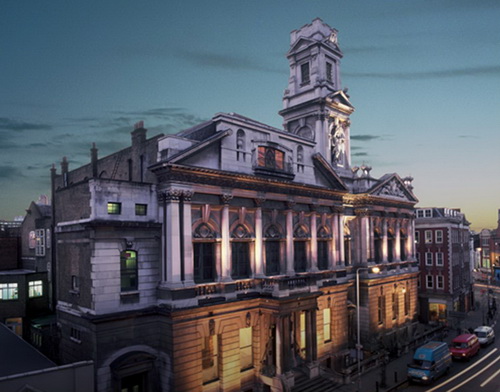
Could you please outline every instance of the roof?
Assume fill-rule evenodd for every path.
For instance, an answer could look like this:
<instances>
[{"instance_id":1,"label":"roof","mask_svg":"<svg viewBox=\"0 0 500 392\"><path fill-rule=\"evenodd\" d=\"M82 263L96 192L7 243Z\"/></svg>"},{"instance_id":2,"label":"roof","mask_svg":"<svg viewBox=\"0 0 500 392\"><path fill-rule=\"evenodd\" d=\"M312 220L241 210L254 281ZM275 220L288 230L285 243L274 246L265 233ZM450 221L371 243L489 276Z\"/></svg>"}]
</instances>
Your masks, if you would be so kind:
<instances>
[{"instance_id":1,"label":"roof","mask_svg":"<svg viewBox=\"0 0 500 392\"><path fill-rule=\"evenodd\" d=\"M38 370L56 367L57 365L46 357L4 325L0 323L0 356L4 359L0 368L0 377L2 377Z\"/></svg>"}]
</instances>

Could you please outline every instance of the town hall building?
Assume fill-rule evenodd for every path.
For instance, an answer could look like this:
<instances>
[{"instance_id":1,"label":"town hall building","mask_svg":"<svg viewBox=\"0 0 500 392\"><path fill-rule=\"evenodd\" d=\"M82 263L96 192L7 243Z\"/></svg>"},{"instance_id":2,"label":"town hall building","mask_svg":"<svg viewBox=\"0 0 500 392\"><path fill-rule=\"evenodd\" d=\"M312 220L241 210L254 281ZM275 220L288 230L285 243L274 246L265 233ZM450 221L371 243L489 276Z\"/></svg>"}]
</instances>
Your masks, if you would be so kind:
<instances>
[{"instance_id":1,"label":"town hall building","mask_svg":"<svg viewBox=\"0 0 500 392\"><path fill-rule=\"evenodd\" d=\"M92 146L89 164L70 171L65 157L59 174L52 168L58 321L61 329L61 359L67 363L91 359L95 364L96 391L277 391L324 382L326 374L337 375L357 361L358 351L364 360L380 349L391 351L404 348L416 325L418 268L414 245L414 205L418 202L412 191L411 180L392 173L374 179L369 166L354 167L351 162L351 114L355 110L346 91L342 89L340 74L341 51L337 31L318 19L292 32L288 54L290 75L283 99L281 130L235 113L219 113L208 121L176 134L149 138L142 122L136 123L130 147L99 159L97 146ZM362 346L356 347L358 327Z\"/></svg>"}]
</instances>

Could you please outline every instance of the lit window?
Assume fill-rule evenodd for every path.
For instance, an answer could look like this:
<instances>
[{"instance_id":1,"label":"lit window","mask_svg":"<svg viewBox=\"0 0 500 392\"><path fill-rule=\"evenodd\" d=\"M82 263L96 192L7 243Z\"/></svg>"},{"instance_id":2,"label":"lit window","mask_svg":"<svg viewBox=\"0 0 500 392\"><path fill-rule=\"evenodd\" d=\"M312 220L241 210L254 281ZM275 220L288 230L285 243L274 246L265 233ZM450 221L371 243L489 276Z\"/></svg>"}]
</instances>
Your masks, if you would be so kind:
<instances>
[{"instance_id":1,"label":"lit window","mask_svg":"<svg viewBox=\"0 0 500 392\"><path fill-rule=\"evenodd\" d=\"M428 266L432 266L433 264L433 254L431 252L427 252L425 253L426 259L425 264Z\"/></svg>"},{"instance_id":2,"label":"lit window","mask_svg":"<svg viewBox=\"0 0 500 392\"><path fill-rule=\"evenodd\" d=\"M436 230L435 235L436 239L436 243L442 243L443 241L443 231L441 230Z\"/></svg>"},{"instance_id":3,"label":"lit window","mask_svg":"<svg viewBox=\"0 0 500 392\"><path fill-rule=\"evenodd\" d=\"M43 283L40 279L35 281L30 281L28 282L28 286L29 298L37 297L41 297L43 294Z\"/></svg>"},{"instance_id":4,"label":"lit window","mask_svg":"<svg viewBox=\"0 0 500 392\"><path fill-rule=\"evenodd\" d=\"M433 287L433 276L431 275L427 275L426 278L426 288L432 289Z\"/></svg>"},{"instance_id":5,"label":"lit window","mask_svg":"<svg viewBox=\"0 0 500 392\"><path fill-rule=\"evenodd\" d=\"M327 342L331 341L331 309L326 307L323 311L323 323L324 341Z\"/></svg>"},{"instance_id":6,"label":"lit window","mask_svg":"<svg viewBox=\"0 0 500 392\"><path fill-rule=\"evenodd\" d=\"M306 315L304 311L303 310L300 314L300 351L302 356L305 356L306 348Z\"/></svg>"},{"instance_id":7,"label":"lit window","mask_svg":"<svg viewBox=\"0 0 500 392\"><path fill-rule=\"evenodd\" d=\"M115 202L108 202L107 205L107 210L108 214L121 214L121 203Z\"/></svg>"},{"instance_id":8,"label":"lit window","mask_svg":"<svg viewBox=\"0 0 500 392\"><path fill-rule=\"evenodd\" d=\"M300 68L301 70L301 83L304 84L309 84L310 82L310 78L309 63L307 62L305 63L303 63Z\"/></svg>"},{"instance_id":9,"label":"lit window","mask_svg":"<svg viewBox=\"0 0 500 392\"><path fill-rule=\"evenodd\" d=\"M130 250L128 250L121 253L120 257L121 269L121 291L132 291L138 289L138 275L137 256L137 252Z\"/></svg>"},{"instance_id":10,"label":"lit window","mask_svg":"<svg viewBox=\"0 0 500 392\"><path fill-rule=\"evenodd\" d=\"M253 363L252 340L252 326L247 328L243 328L239 330L240 338L240 364L241 370L245 370L253 367Z\"/></svg>"},{"instance_id":11,"label":"lit window","mask_svg":"<svg viewBox=\"0 0 500 392\"><path fill-rule=\"evenodd\" d=\"M14 300L18 299L18 284L16 283L0 283L0 300Z\"/></svg>"},{"instance_id":12,"label":"lit window","mask_svg":"<svg viewBox=\"0 0 500 392\"><path fill-rule=\"evenodd\" d=\"M428 243L432 243L432 231L430 230L426 230L425 233L425 241L426 245Z\"/></svg>"},{"instance_id":13,"label":"lit window","mask_svg":"<svg viewBox=\"0 0 500 392\"><path fill-rule=\"evenodd\" d=\"M258 166L264 168L271 169L284 170L284 153L281 151L274 148L259 146L258 149Z\"/></svg>"},{"instance_id":14,"label":"lit window","mask_svg":"<svg viewBox=\"0 0 500 392\"><path fill-rule=\"evenodd\" d=\"M218 335L214 335L203 338L202 343L202 382L205 384L209 382L217 380L219 378L218 353Z\"/></svg>"},{"instance_id":15,"label":"lit window","mask_svg":"<svg viewBox=\"0 0 500 392\"><path fill-rule=\"evenodd\" d=\"M36 256L45 256L45 230L43 229L39 229L35 231L36 239L36 243L35 252Z\"/></svg>"},{"instance_id":16,"label":"lit window","mask_svg":"<svg viewBox=\"0 0 500 392\"><path fill-rule=\"evenodd\" d=\"M140 215L142 216L147 215L147 204L135 204L135 213L136 215Z\"/></svg>"},{"instance_id":17,"label":"lit window","mask_svg":"<svg viewBox=\"0 0 500 392\"><path fill-rule=\"evenodd\" d=\"M436 255L436 265L438 266L442 266L443 264L443 253L441 252L437 252Z\"/></svg>"}]
</instances>

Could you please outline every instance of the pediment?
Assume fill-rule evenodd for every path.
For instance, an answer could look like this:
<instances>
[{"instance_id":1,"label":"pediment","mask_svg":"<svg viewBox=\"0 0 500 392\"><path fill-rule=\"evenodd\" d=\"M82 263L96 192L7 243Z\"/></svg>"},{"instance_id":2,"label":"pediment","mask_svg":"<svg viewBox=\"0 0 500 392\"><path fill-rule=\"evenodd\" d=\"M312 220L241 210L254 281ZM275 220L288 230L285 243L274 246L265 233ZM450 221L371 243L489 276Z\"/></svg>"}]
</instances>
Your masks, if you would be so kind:
<instances>
[{"instance_id":1,"label":"pediment","mask_svg":"<svg viewBox=\"0 0 500 392\"><path fill-rule=\"evenodd\" d=\"M350 110L354 110L354 107L350 101L345 91L341 90L339 90L329 95L328 97L333 106L346 107L352 109Z\"/></svg>"},{"instance_id":2,"label":"pediment","mask_svg":"<svg viewBox=\"0 0 500 392\"><path fill-rule=\"evenodd\" d=\"M414 203L418 202L417 198L413 194L410 189L408 189L400 177L396 174L392 174L381 177L381 182L373 187L369 192L371 195L393 199L395 200L406 201Z\"/></svg>"},{"instance_id":3,"label":"pediment","mask_svg":"<svg viewBox=\"0 0 500 392\"><path fill-rule=\"evenodd\" d=\"M316 43L317 42L313 40L308 38L302 37L300 37L293 45L289 50L287 55L291 55L291 54L302 50Z\"/></svg>"}]
</instances>

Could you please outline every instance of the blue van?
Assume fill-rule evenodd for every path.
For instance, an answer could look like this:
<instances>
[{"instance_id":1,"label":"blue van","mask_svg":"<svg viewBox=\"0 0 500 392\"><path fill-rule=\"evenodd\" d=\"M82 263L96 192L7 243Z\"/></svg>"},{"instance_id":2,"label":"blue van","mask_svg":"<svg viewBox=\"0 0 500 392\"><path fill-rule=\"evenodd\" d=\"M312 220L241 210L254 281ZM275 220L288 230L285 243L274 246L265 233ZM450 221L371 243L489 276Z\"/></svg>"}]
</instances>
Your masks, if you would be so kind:
<instances>
[{"instance_id":1,"label":"blue van","mask_svg":"<svg viewBox=\"0 0 500 392\"><path fill-rule=\"evenodd\" d=\"M443 342L429 342L418 348L415 352L412 363L408 364L408 380L411 382L423 383L427 384L430 383L444 373L448 371L451 365L451 356L448 345Z\"/></svg>"}]
</instances>

